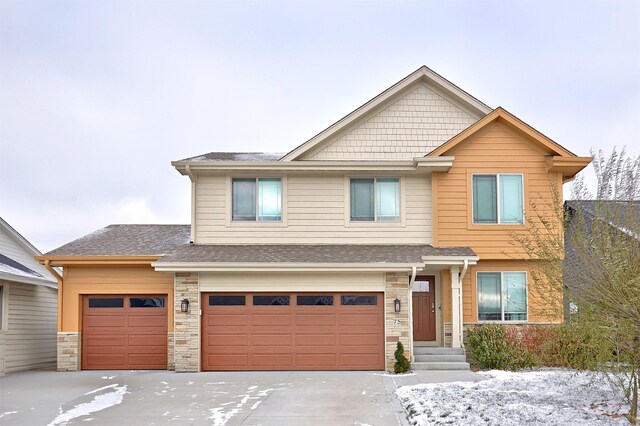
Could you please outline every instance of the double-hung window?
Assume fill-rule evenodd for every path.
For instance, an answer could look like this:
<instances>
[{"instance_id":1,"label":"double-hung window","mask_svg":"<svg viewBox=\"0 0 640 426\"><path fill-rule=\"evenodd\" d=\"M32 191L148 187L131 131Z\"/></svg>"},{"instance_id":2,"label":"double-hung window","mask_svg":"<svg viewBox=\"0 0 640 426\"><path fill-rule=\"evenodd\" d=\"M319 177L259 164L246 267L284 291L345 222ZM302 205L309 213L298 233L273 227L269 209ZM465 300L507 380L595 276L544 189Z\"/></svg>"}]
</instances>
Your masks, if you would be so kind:
<instances>
[{"instance_id":1,"label":"double-hung window","mask_svg":"<svg viewBox=\"0 0 640 426\"><path fill-rule=\"evenodd\" d=\"M398 178L377 178L373 179L351 178L350 185L351 221L400 221L400 186Z\"/></svg>"},{"instance_id":2,"label":"double-hung window","mask_svg":"<svg viewBox=\"0 0 640 426\"><path fill-rule=\"evenodd\" d=\"M527 321L527 297L526 272L477 272L477 281L478 321Z\"/></svg>"},{"instance_id":3,"label":"double-hung window","mask_svg":"<svg viewBox=\"0 0 640 426\"><path fill-rule=\"evenodd\" d=\"M473 224L523 224L524 209L523 192L523 176L520 174L474 174L472 178L473 188Z\"/></svg>"},{"instance_id":4,"label":"double-hung window","mask_svg":"<svg viewBox=\"0 0 640 426\"><path fill-rule=\"evenodd\" d=\"M237 179L232 179L232 221L282 221L282 183L280 178L239 178Z\"/></svg>"}]
</instances>

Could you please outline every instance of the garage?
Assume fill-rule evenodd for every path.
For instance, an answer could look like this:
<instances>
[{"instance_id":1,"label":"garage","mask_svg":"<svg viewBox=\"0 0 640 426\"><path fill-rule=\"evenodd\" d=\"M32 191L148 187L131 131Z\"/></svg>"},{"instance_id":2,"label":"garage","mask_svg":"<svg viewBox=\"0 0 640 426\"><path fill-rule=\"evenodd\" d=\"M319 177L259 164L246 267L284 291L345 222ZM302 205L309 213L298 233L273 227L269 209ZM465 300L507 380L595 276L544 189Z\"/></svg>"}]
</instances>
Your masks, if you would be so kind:
<instances>
[{"instance_id":1,"label":"garage","mask_svg":"<svg viewBox=\"0 0 640 426\"><path fill-rule=\"evenodd\" d=\"M203 316L202 321L202 370L384 370L384 293L288 293L202 293Z\"/></svg>"},{"instance_id":2,"label":"garage","mask_svg":"<svg viewBox=\"0 0 640 426\"><path fill-rule=\"evenodd\" d=\"M167 295L90 295L83 298L82 333L82 368L90 370L113 369L167 369Z\"/></svg>"}]
</instances>

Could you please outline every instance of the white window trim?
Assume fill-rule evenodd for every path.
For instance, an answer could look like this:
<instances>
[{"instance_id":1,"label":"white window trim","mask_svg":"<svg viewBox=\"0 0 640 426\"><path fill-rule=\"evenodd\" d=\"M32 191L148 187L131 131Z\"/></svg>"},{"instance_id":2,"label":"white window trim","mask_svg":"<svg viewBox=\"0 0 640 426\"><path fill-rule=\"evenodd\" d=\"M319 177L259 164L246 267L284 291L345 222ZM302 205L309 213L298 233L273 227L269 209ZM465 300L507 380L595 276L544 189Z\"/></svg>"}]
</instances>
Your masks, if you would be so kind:
<instances>
[{"instance_id":1,"label":"white window trim","mask_svg":"<svg viewBox=\"0 0 640 426\"><path fill-rule=\"evenodd\" d=\"M476 319L477 323L495 323L499 324L503 323L512 324L524 324L529 323L529 303L528 280L528 275L527 271L517 270L498 271L492 270L493 271L486 270L488 271L476 271L476 280L475 284L476 290ZM504 273L524 273L525 275L526 312L527 318L526 320L504 320L504 302L503 298L504 296L503 285L504 281L503 276ZM479 320L479 308L478 285L478 275L483 273L500 273L500 291L501 313L502 320Z\"/></svg>"},{"instance_id":2,"label":"white window trim","mask_svg":"<svg viewBox=\"0 0 640 426\"><path fill-rule=\"evenodd\" d=\"M526 220L525 197L525 192L524 173L471 173L471 220L473 225L477 225L484 226L484 225L491 226L499 225L504 226L523 226ZM475 222L474 217L474 199L473 180L474 176L496 176L496 188L497 210L497 223L487 223ZM500 214L501 210L500 193L500 176L521 176L522 190L521 198L523 214L522 223L501 223L501 219Z\"/></svg>"},{"instance_id":3,"label":"white window trim","mask_svg":"<svg viewBox=\"0 0 640 426\"><path fill-rule=\"evenodd\" d=\"M344 182L345 188L344 194L345 194L344 206L345 210L345 227L362 227L373 226L382 226L386 225L406 227L406 218L405 213L406 209L405 184L405 180L403 176L373 176L367 175L365 176L345 176ZM351 179L374 179L374 220L370 221L351 221ZM379 220L375 219L377 215L377 208L376 204L377 198L376 183L378 178L383 179L398 179L399 187L399 196L400 206L399 219L395 220Z\"/></svg>"},{"instance_id":4,"label":"white window trim","mask_svg":"<svg viewBox=\"0 0 640 426\"><path fill-rule=\"evenodd\" d=\"M226 227L251 227L255 226L266 227L287 227L287 176L275 175L267 175L258 176L254 175L241 175L227 176L226 181L226 192L225 197L226 205L225 209ZM274 178L280 179L281 185L281 221L263 221L257 220L258 208L258 199L256 198L256 220L244 221L233 221L233 179L256 179L256 197L260 197L257 188L257 183L258 179L272 179Z\"/></svg>"}]
</instances>

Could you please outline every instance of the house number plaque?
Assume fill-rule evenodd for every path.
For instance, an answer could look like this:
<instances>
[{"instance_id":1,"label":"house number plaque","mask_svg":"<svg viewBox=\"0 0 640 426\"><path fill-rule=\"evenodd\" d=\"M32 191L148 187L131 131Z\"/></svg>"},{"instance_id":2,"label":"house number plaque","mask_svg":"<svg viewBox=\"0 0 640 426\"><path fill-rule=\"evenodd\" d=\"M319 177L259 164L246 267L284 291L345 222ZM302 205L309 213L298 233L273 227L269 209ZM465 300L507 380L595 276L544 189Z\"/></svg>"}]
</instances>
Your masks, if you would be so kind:
<instances>
[{"instance_id":1,"label":"house number plaque","mask_svg":"<svg viewBox=\"0 0 640 426\"><path fill-rule=\"evenodd\" d=\"M398 319L394 319L393 322L394 325L400 325L401 323L402 322Z\"/></svg>"}]
</instances>

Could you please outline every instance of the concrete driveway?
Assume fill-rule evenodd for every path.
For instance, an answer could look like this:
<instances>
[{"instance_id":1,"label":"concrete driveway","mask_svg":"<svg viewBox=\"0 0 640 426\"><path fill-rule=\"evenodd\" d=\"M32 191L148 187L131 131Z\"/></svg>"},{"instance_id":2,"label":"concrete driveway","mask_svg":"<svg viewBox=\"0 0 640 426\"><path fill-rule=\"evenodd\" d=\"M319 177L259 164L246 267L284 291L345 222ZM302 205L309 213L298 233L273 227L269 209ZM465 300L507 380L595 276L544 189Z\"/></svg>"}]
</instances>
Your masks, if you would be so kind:
<instances>
[{"instance_id":1,"label":"concrete driveway","mask_svg":"<svg viewBox=\"0 0 640 426\"><path fill-rule=\"evenodd\" d=\"M188 425L261 425L393 425L406 423L404 412L393 394L395 387L394 376L379 372L247 372L178 374L164 371L87 371L75 373L59 373L47 371L33 371L12 374L0 379L0 424L7 426L80 424L87 425L144 425L165 424Z\"/></svg>"}]
</instances>

